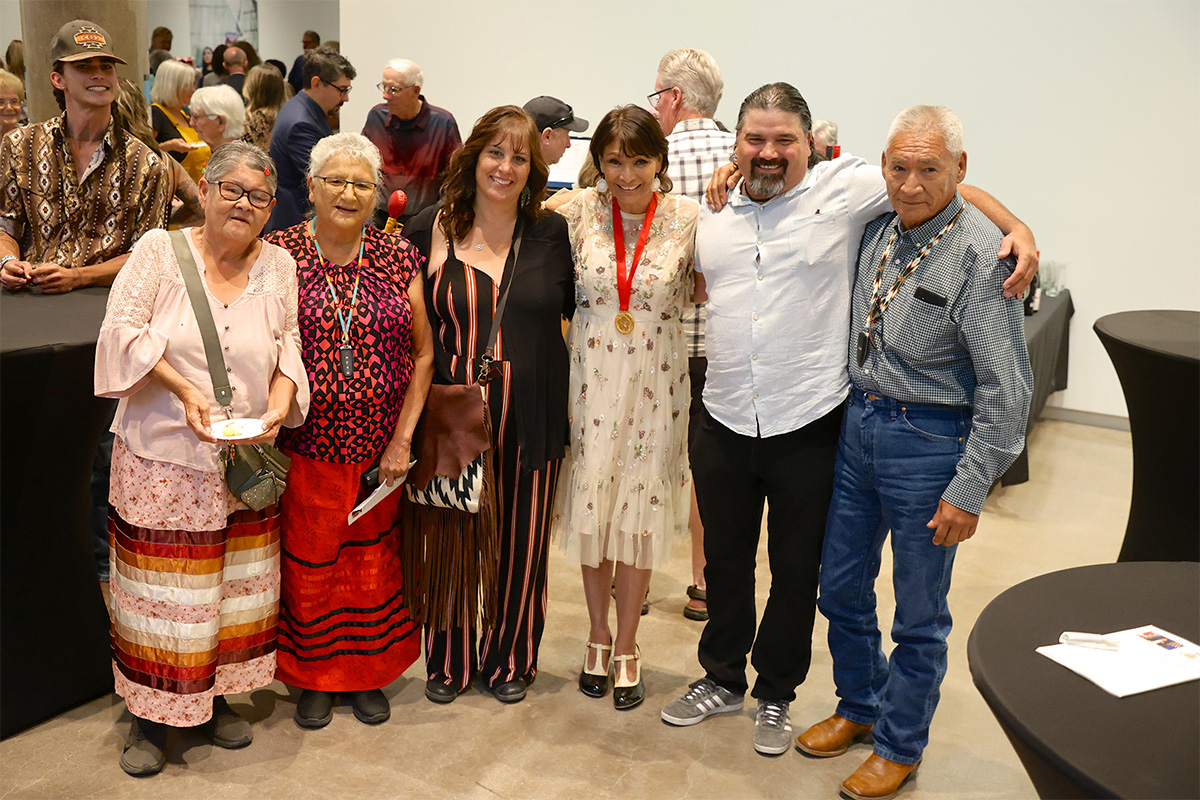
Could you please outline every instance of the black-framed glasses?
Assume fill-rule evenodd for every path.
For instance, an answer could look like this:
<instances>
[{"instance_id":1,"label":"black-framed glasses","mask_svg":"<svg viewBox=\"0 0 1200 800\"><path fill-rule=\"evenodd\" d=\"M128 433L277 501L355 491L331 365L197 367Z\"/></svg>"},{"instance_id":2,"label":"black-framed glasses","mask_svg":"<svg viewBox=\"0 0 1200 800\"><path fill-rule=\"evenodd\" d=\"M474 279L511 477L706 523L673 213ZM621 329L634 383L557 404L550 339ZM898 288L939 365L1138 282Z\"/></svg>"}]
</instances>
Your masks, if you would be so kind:
<instances>
[{"instance_id":1,"label":"black-framed glasses","mask_svg":"<svg viewBox=\"0 0 1200 800\"><path fill-rule=\"evenodd\" d=\"M318 76L318 79L328 87L338 90L342 97L348 97L353 85L340 86L336 84L326 81Z\"/></svg>"},{"instance_id":2,"label":"black-framed glasses","mask_svg":"<svg viewBox=\"0 0 1200 800\"><path fill-rule=\"evenodd\" d=\"M388 84L382 83L377 84L377 89L386 96L395 96L412 87L417 84L411 84L401 87L393 86Z\"/></svg>"},{"instance_id":3,"label":"black-framed glasses","mask_svg":"<svg viewBox=\"0 0 1200 800\"><path fill-rule=\"evenodd\" d=\"M245 196L252 207L265 210L276 196L263 190L248 190L236 183L225 181L216 181L220 196L229 202L236 202Z\"/></svg>"},{"instance_id":4,"label":"black-framed glasses","mask_svg":"<svg viewBox=\"0 0 1200 800\"><path fill-rule=\"evenodd\" d=\"M657 108L661 99L660 96L664 93L674 90L677 87L667 87L647 96L647 99L651 108Z\"/></svg>"},{"instance_id":5,"label":"black-framed glasses","mask_svg":"<svg viewBox=\"0 0 1200 800\"><path fill-rule=\"evenodd\" d=\"M341 177L323 176L313 176L322 181L326 188L338 194L345 190L346 186L351 186L354 192L361 195L366 195L374 193L378 185L378 183L362 181L350 181Z\"/></svg>"}]
</instances>

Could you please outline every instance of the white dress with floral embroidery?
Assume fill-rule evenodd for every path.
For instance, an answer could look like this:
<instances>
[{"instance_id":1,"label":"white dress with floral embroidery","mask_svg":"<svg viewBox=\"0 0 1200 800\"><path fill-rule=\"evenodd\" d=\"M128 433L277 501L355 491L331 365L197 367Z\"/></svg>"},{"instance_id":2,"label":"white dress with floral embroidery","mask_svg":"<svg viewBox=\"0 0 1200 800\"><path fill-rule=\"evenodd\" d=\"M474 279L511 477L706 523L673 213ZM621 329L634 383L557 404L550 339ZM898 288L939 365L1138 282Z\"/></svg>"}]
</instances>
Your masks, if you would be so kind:
<instances>
[{"instance_id":1,"label":"white dress with floral embroidery","mask_svg":"<svg viewBox=\"0 0 1200 800\"><path fill-rule=\"evenodd\" d=\"M588 567L607 559L646 569L656 567L669 557L673 537L686 531L690 505L690 478L687 457L687 427L690 392L687 351L680 316L692 292L694 241L699 205L688 198L661 194L643 255L634 275L629 307L636 326L628 336L617 331L614 323L619 307L611 196L589 188L558 209L568 222L575 266L576 310L570 331L570 411L571 445L556 494L554 528L564 550ZM627 264L631 264L643 217L622 214Z\"/></svg>"}]
</instances>

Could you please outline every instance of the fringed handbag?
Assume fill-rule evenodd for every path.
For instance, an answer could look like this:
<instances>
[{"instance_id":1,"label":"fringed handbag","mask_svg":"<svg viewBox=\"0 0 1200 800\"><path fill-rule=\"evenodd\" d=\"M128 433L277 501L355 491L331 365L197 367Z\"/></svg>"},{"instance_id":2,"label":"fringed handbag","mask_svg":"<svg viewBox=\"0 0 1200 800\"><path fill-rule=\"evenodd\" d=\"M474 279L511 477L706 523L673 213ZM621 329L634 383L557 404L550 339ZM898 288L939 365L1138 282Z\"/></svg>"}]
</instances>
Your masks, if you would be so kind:
<instances>
[{"instance_id":1,"label":"fringed handbag","mask_svg":"<svg viewBox=\"0 0 1200 800\"><path fill-rule=\"evenodd\" d=\"M507 262L485 352L467 368L468 384L432 384L414 439L413 451L416 461L405 485L409 507L401 516L402 562L408 604L413 616L436 630L473 626L481 615L483 626L491 626L496 614L496 569L499 559L496 494L490 420L484 387L498 374L495 348L522 239L524 221L519 221ZM451 376L448 360L439 343L435 343L435 358L443 375ZM455 257L451 243L448 257Z\"/></svg>"}]
</instances>

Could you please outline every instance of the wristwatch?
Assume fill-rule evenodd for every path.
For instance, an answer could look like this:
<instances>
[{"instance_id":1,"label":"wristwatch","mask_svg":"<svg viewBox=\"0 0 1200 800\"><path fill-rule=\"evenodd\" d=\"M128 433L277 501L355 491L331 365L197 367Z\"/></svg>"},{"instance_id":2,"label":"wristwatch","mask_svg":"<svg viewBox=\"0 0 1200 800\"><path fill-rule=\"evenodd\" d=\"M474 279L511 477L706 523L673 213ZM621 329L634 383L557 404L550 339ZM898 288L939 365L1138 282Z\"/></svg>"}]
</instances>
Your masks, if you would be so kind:
<instances>
[{"instance_id":1,"label":"wristwatch","mask_svg":"<svg viewBox=\"0 0 1200 800\"><path fill-rule=\"evenodd\" d=\"M0 271L11 261L19 260L18 257L10 254L0 257Z\"/></svg>"}]
</instances>

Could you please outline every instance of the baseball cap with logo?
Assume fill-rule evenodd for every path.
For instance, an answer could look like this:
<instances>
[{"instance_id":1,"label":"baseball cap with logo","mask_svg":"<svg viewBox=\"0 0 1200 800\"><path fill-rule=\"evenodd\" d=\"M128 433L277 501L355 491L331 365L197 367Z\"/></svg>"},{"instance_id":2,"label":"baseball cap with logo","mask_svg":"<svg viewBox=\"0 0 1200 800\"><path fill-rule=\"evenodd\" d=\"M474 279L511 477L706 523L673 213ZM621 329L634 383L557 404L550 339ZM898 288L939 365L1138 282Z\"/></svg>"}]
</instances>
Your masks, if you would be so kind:
<instances>
[{"instance_id":1,"label":"baseball cap with logo","mask_svg":"<svg viewBox=\"0 0 1200 800\"><path fill-rule=\"evenodd\" d=\"M539 132L547 128L563 128L575 132L582 132L586 130L589 124L587 120L575 116L572 107L557 98L549 96L539 96L527 102L522 108L534 118Z\"/></svg>"},{"instance_id":2,"label":"baseball cap with logo","mask_svg":"<svg viewBox=\"0 0 1200 800\"><path fill-rule=\"evenodd\" d=\"M53 39L51 45L51 61L73 62L95 57L104 57L122 64L128 64L125 60L115 55L112 50L110 37L106 31L95 23L85 20L74 20L61 27Z\"/></svg>"}]
</instances>

